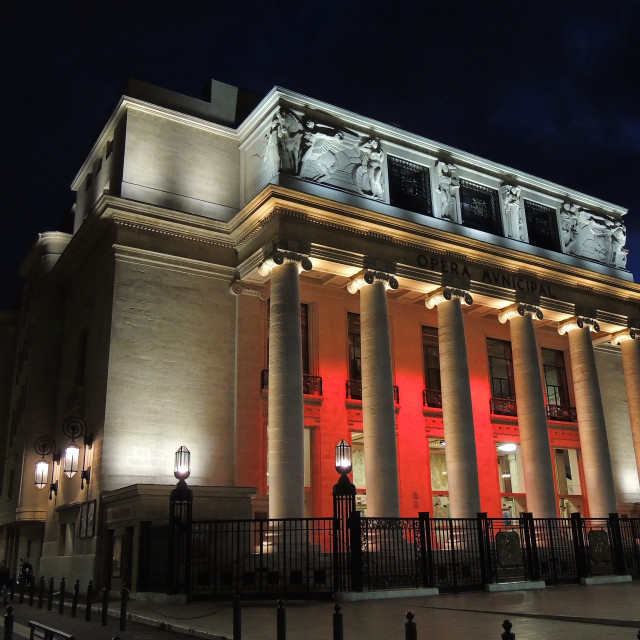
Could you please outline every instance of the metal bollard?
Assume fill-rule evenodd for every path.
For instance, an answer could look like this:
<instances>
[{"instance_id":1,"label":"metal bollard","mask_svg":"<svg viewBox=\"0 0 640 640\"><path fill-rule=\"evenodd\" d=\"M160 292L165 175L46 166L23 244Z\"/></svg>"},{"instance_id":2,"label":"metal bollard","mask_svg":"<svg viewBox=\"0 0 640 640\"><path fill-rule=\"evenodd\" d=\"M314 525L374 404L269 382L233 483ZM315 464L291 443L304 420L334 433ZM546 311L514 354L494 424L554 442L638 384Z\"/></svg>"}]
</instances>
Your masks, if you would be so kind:
<instances>
[{"instance_id":1,"label":"metal bollard","mask_svg":"<svg viewBox=\"0 0 640 640\"><path fill-rule=\"evenodd\" d=\"M74 585L71 612L71 618L75 618L77 614L77 608L79 597L79 592L80 588L79 583L79 579L77 579Z\"/></svg>"},{"instance_id":2,"label":"metal bollard","mask_svg":"<svg viewBox=\"0 0 640 640\"><path fill-rule=\"evenodd\" d=\"M25 589L24 582L24 577L20 580L19 589L19 602L23 604L24 598L24 593Z\"/></svg>"},{"instance_id":3,"label":"metal bollard","mask_svg":"<svg viewBox=\"0 0 640 640\"><path fill-rule=\"evenodd\" d=\"M11 579L10 590L10 601L13 602L15 593L15 586L16 580L15 576Z\"/></svg>"},{"instance_id":4,"label":"metal bollard","mask_svg":"<svg viewBox=\"0 0 640 640\"><path fill-rule=\"evenodd\" d=\"M512 627L512 623L508 620L503 620L502 626L505 631L501 635L502 640L515 640L515 634L511 632Z\"/></svg>"},{"instance_id":5,"label":"metal bollard","mask_svg":"<svg viewBox=\"0 0 640 640\"><path fill-rule=\"evenodd\" d=\"M58 612L59 614L63 614L64 610L64 605L66 586L66 581L63 576L60 583L59 595Z\"/></svg>"},{"instance_id":6,"label":"metal bollard","mask_svg":"<svg viewBox=\"0 0 640 640\"><path fill-rule=\"evenodd\" d=\"M35 582L35 576L32 576L32 578L29 587L29 606L33 606L34 602Z\"/></svg>"},{"instance_id":7,"label":"metal bollard","mask_svg":"<svg viewBox=\"0 0 640 640\"><path fill-rule=\"evenodd\" d=\"M123 582L122 588L120 593L121 597L120 608L120 622L119 631L125 631L126 629L127 603L128 599L129 591Z\"/></svg>"},{"instance_id":8,"label":"metal bollard","mask_svg":"<svg viewBox=\"0 0 640 640\"><path fill-rule=\"evenodd\" d=\"M47 611L51 611L52 609L53 602L54 586L54 579L55 578L51 577L49 583L49 588L47 598Z\"/></svg>"},{"instance_id":9,"label":"metal bollard","mask_svg":"<svg viewBox=\"0 0 640 640\"><path fill-rule=\"evenodd\" d=\"M233 603L232 607L233 611L233 640L241 640L241 609L239 596L236 594L234 594L233 599Z\"/></svg>"},{"instance_id":10,"label":"metal bollard","mask_svg":"<svg viewBox=\"0 0 640 640\"><path fill-rule=\"evenodd\" d=\"M45 585L45 581L44 576L41 576L39 583L38 604L38 608L41 609L42 607L44 596Z\"/></svg>"},{"instance_id":11,"label":"metal bollard","mask_svg":"<svg viewBox=\"0 0 640 640\"><path fill-rule=\"evenodd\" d=\"M277 640L286 640L286 612L283 599L278 600L277 617Z\"/></svg>"},{"instance_id":12,"label":"metal bollard","mask_svg":"<svg viewBox=\"0 0 640 640\"><path fill-rule=\"evenodd\" d=\"M410 611L406 613L407 622L405 624L405 640L417 640L417 627L414 621L414 612Z\"/></svg>"},{"instance_id":13,"label":"metal bollard","mask_svg":"<svg viewBox=\"0 0 640 640\"><path fill-rule=\"evenodd\" d=\"M14 619L13 610L14 610L12 606L8 606L6 609L6 613L4 616L4 640L13 640L13 631Z\"/></svg>"},{"instance_id":14,"label":"metal bollard","mask_svg":"<svg viewBox=\"0 0 640 640\"><path fill-rule=\"evenodd\" d=\"M86 597L85 617L85 621L90 621L91 617L92 605L93 585L91 580L88 585Z\"/></svg>"},{"instance_id":15,"label":"metal bollard","mask_svg":"<svg viewBox=\"0 0 640 640\"><path fill-rule=\"evenodd\" d=\"M343 640L343 619L341 611L340 613L341 605L337 601L334 605L333 624L333 640Z\"/></svg>"},{"instance_id":16,"label":"metal bollard","mask_svg":"<svg viewBox=\"0 0 640 640\"><path fill-rule=\"evenodd\" d=\"M102 591L102 605L101 622L102 626L107 626L108 606L109 592L105 586Z\"/></svg>"}]
</instances>

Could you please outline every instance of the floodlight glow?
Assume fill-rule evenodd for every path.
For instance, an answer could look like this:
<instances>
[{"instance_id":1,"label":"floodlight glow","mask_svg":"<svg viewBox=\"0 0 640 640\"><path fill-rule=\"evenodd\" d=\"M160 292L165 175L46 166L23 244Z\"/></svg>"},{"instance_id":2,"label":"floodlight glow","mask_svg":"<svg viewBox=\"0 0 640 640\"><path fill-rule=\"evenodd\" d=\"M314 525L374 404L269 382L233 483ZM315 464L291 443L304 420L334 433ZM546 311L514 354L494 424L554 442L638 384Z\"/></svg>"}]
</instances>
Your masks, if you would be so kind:
<instances>
[{"instance_id":1,"label":"floodlight glow","mask_svg":"<svg viewBox=\"0 0 640 640\"><path fill-rule=\"evenodd\" d=\"M497 446L497 450L504 452L512 452L517 450L517 445L514 443L504 443L502 444Z\"/></svg>"}]
</instances>

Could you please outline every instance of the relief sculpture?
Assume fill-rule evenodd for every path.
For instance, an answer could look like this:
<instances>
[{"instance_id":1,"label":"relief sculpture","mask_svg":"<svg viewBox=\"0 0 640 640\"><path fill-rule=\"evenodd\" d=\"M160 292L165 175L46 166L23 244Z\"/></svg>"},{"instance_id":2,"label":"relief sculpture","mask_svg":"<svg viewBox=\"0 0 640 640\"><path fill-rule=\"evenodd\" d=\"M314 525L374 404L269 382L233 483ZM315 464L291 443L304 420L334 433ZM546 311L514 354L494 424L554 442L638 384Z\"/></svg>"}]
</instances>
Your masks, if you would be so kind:
<instances>
[{"instance_id":1,"label":"relief sculpture","mask_svg":"<svg viewBox=\"0 0 640 640\"><path fill-rule=\"evenodd\" d=\"M561 228L563 247L564 252L578 257L589 258L608 265L625 269L628 251L624 247L626 240L626 230L622 222L598 214L571 203L564 203L561 212Z\"/></svg>"}]
</instances>

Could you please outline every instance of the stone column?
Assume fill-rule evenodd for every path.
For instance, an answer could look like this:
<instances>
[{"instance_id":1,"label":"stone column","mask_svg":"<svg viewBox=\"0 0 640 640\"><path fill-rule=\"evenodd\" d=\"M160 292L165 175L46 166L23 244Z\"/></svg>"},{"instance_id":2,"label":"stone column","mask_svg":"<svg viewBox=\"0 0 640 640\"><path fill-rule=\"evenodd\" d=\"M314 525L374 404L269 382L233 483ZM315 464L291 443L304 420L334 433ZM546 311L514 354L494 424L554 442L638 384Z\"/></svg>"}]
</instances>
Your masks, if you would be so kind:
<instances>
[{"instance_id":1,"label":"stone column","mask_svg":"<svg viewBox=\"0 0 640 640\"><path fill-rule=\"evenodd\" d=\"M557 518L557 513L553 470L547 420L538 349L533 324L534 315L540 321L543 317L542 311L537 307L524 304L515 304L500 312L499 319L501 323L509 322L510 328L520 441L522 454L524 484L527 500L527 510L538 518Z\"/></svg>"},{"instance_id":2,"label":"stone column","mask_svg":"<svg viewBox=\"0 0 640 640\"><path fill-rule=\"evenodd\" d=\"M276 250L259 268L260 275L271 275L270 303L269 350L268 437L269 487L269 518L300 518L304 516L304 439L302 362L300 316L299 272L311 269L311 260L296 253Z\"/></svg>"},{"instance_id":3,"label":"stone column","mask_svg":"<svg viewBox=\"0 0 640 640\"><path fill-rule=\"evenodd\" d=\"M561 335L568 334L580 441L589 508L591 517L602 518L616 511L616 500L604 413L592 342L590 336L591 330L600 331L597 321L588 318L576 317L559 325L558 330Z\"/></svg>"},{"instance_id":4,"label":"stone column","mask_svg":"<svg viewBox=\"0 0 640 640\"><path fill-rule=\"evenodd\" d=\"M632 435L638 474L640 479L640 330L632 328L618 333L612 336L612 344L619 344L622 352L622 360Z\"/></svg>"},{"instance_id":5,"label":"stone column","mask_svg":"<svg viewBox=\"0 0 640 640\"><path fill-rule=\"evenodd\" d=\"M469 293L458 289L444 288L427 297L425 304L429 309L438 306L438 336L445 447L449 493L450 515L454 518L474 518L481 511L476 448L469 371L462 308L462 301L469 306L473 302Z\"/></svg>"},{"instance_id":6,"label":"stone column","mask_svg":"<svg viewBox=\"0 0 640 640\"><path fill-rule=\"evenodd\" d=\"M348 284L349 293L360 292L362 396L365 469L367 492L367 515L374 517L400 517L399 498L396 429L389 324L385 289L399 287L394 277L381 273L368 271Z\"/></svg>"}]
</instances>

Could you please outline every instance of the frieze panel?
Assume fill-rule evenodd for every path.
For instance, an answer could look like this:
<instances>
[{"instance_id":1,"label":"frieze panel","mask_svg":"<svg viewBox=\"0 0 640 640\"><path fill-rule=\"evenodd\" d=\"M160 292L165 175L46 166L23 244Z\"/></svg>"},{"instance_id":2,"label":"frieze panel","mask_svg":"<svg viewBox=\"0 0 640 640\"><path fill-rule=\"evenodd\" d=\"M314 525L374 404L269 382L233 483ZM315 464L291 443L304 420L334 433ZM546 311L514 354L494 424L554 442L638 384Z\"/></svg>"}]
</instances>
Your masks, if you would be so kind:
<instances>
[{"instance_id":1,"label":"frieze panel","mask_svg":"<svg viewBox=\"0 0 640 640\"><path fill-rule=\"evenodd\" d=\"M593 212L571 203L566 203L562 205L561 216L561 235L563 252L578 257L591 259L618 268L626 268L628 250L624 248L626 241L626 229L622 222Z\"/></svg>"}]
</instances>

